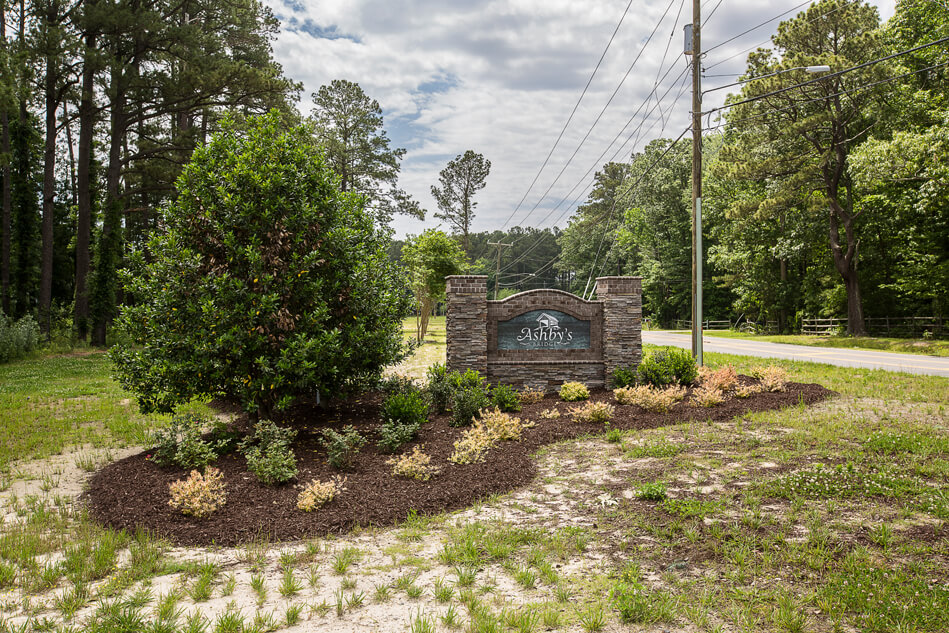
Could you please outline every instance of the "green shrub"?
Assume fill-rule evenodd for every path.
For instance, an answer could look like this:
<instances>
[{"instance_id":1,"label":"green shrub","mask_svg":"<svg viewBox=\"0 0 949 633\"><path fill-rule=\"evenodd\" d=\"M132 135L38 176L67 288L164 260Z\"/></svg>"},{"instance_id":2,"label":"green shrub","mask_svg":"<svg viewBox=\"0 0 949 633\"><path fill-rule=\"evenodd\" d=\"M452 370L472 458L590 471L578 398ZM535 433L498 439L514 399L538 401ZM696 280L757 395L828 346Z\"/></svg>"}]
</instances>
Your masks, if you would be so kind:
<instances>
[{"instance_id":1,"label":"green shrub","mask_svg":"<svg viewBox=\"0 0 949 633\"><path fill-rule=\"evenodd\" d=\"M447 411L451 400L452 384L450 380L450 375L445 364L437 363L428 368L427 373L427 392L430 404L436 415L441 414Z\"/></svg>"},{"instance_id":2,"label":"green shrub","mask_svg":"<svg viewBox=\"0 0 949 633\"><path fill-rule=\"evenodd\" d=\"M334 468L342 470L350 468L353 460L360 448L366 444L366 438L356 431L352 425L346 425L340 433L333 429L325 429L321 431L322 436L320 443L327 449L329 462Z\"/></svg>"},{"instance_id":3,"label":"green shrub","mask_svg":"<svg viewBox=\"0 0 949 633\"><path fill-rule=\"evenodd\" d=\"M227 442L206 441L202 437L202 429L210 422L207 418L192 414L174 415L168 425L153 432L151 439L155 446L152 452L154 462L164 466L174 465L183 468L203 468L215 460L227 445Z\"/></svg>"},{"instance_id":4,"label":"green shrub","mask_svg":"<svg viewBox=\"0 0 949 633\"><path fill-rule=\"evenodd\" d=\"M676 348L662 348L648 353L643 359L638 368L639 381L658 387L676 383L683 385L691 385L697 377L697 367L694 359L688 351Z\"/></svg>"},{"instance_id":5,"label":"green shrub","mask_svg":"<svg viewBox=\"0 0 949 633\"><path fill-rule=\"evenodd\" d=\"M628 365L614 368L611 374L611 384L614 389L619 388L631 387L637 383L637 368L634 366Z\"/></svg>"},{"instance_id":6,"label":"green shrub","mask_svg":"<svg viewBox=\"0 0 949 633\"><path fill-rule=\"evenodd\" d=\"M392 395L417 392L421 391L412 377L395 374L392 374L379 380L377 389L387 395Z\"/></svg>"},{"instance_id":7,"label":"green shrub","mask_svg":"<svg viewBox=\"0 0 949 633\"><path fill-rule=\"evenodd\" d=\"M38 325L31 315L27 315L16 321L0 312L0 364L26 355L37 347L40 339L40 333Z\"/></svg>"},{"instance_id":8,"label":"green shrub","mask_svg":"<svg viewBox=\"0 0 949 633\"><path fill-rule=\"evenodd\" d=\"M451 384L451 403L452 417L450 424L457 427L470 425L473 420L480 418L481 410L490 406L491 401L489 396L485 379L476 371L470 369L462 373L452 371L449 375L449 380Z\"/></svg>"},{"instance_id":9,"label":"green shrub","mask_svg":"<svg viewBox=\"0 0 949 633\"><path fill-rule=\"evenodd\" d=\"M579 382L567 382L562 384L559 393L561 399L565 401L577 401L589 399L590 395L588 388L583 384Z\"/></svg>"},{"instance_id":10,"label":"green shrub","mask_svg":"<svg viewBox=\"0 0 949 633\"><path fill-rule=\"evenodd\" d=\"M503 412L517 412L521 411L521 407L520 398L518 392L510 385L499 384L493 388L491 394L492 404Z\"/></svg>"},{"instance_id":11,"label":"green shrub","mask_svg":"<svg viewBox=\"0 0 949 633\"><path fill-rule=\"evenodd\" d=\"M256 424L253 435L245 439L240 445L248 464L248 468L263 484L272 485L285 482L295 477L297 473L296 459L292 450L291 445L297 434L296 430L280 427L268 420L261 420Z\"/></svg>"},{"instance_id":12,"label":"green shrub","mask_svg":"<svg viewBox=\"0 0 949 633\"><path fill-rule=\"evenodd\" d=\"M405 426L419 426L427 421L428 411L428 406L422 394L416 390L395 393L386 398L382 406L381 415L383 422L390 422Z\"/></svg>"},{"instance_id":13,"label":"green shrub","mask_svg":"<svg viewBox=\"0 0 949 633\"><path fill-rule=\"evenodd\" d=\"M170 411L191 399L217 397L231 398L262 417L315 393L344 397L378 380L384 368L403 358L407 349L402 336L402 318L408 314L411 301L400 272L387 256L388 232L379 229L362 196L339 190L339 181L307 128L286 126L277 111L237 122L228 118L207 144L197 148L176 182L176 195L155 222L162 227L129 253L124 283L128 295L141 299L124 306L118 322L129 342L114 346L111 353L121 385L135 393L142 411Z\"/></svg>"},{"instance_id":14,"label":"green shrub","mask_svg":"<svg viewBox=\"0 0 949 633\"><path fill-rule=\"evenodd\" d=\"M410 425L405 425L394 422L386 422L380 426L378 430L379 438L377 445L380 450L385 453L394 453L403 445L415 438L420 427L416 424Z\"/></svg>"}]
</instances>

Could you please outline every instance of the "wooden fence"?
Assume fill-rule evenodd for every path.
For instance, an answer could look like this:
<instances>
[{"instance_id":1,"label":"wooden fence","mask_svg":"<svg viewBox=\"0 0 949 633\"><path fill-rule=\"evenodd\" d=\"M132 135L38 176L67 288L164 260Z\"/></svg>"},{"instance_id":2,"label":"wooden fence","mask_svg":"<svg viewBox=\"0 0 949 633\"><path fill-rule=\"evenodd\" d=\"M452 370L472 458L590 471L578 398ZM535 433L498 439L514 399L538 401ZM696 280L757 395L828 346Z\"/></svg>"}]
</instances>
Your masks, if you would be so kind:
<instances>
[{"instance_id":1,"label":"wooden fence","mask_svg":"<svg viewBox=\"0 0 949 633\"><path fill-rule=\"evenodd\" d=\"M949 338L949 331L946 330L944 320L937 317L875 317L865 319L867 333L871 335L904 338L917 338L921 337L942 338ZM846 332L848 318L805 318L802 322L802 333L820 336L827 336Z\"/></svg>"}]
</instances>

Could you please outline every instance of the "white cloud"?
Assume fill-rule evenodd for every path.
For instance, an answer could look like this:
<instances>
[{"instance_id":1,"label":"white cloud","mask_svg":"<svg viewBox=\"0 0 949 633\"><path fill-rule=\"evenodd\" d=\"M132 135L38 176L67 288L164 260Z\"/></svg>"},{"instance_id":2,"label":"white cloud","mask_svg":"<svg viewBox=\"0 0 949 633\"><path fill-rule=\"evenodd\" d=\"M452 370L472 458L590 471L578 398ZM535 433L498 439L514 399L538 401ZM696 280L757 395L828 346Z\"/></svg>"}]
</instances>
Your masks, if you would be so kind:
<instances>
[{"instance_id":1,"label":"white cloud","mask_svg":"<svg viewBox=\"0 0 949 633\"><path fill-rule=\"evenodd\" d=\"M577 2L573 0L406 0L266 0L285 25L275 44L275 55L289 76L304 83L303 109L309 110L310 94L333 79L344 78L357 82L383 106L390 137L409 150L403 163L401 185L433 213L435 206L428 191L449 159L471 148L493 161L487 187L479 193L474 230L499 229L525 193L571 111L628 1ZM512 223L536 226L575 185L580 185L544 224L564 226L575 197L584 195L594 173L617 147L599 158L653 88L666 49L665 67L674 66L659 94L686 68L688 59L682 54L682 25L691 21L691 3L677 0L637 0L634 4L554 155ZM800 3L796 1L724 0L702 29L705 50ZM644 112L653 107L652 130L641 137L636 149L660 135L677 136L688 124L688 90L675 102L678 84L663 101L663 120L652 98ZM715 69L716 74L742 72L746 49L769 39L780 19L709 52L705 65L735 56ZM670 11L609 108L559 179L554 180L591 126L667 7ZM398 234L415 233L436 222L431 216L425 223L400 218L395 221ZM892 15L894 0L878 0L883 20ZM553 183L550 197L539 201L539 196ZM286 28L291 17L296 20L293 30ZM528 217L528 210L539 202L537 210ZM627 132L641 124L638 117ZM706 12L716 5L706 1ZM628 157L630 146L618 158Z\"/></svg>"}]
</instances>

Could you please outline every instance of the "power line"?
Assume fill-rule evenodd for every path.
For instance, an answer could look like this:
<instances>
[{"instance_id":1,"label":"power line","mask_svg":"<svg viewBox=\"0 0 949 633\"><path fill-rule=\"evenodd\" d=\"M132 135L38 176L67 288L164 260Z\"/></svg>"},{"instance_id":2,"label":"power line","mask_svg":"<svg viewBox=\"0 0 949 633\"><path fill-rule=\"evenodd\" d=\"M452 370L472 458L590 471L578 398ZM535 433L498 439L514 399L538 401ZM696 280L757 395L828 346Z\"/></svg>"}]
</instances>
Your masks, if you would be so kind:
<instances>
[{"instance_id":1,"label":"power line","mask_svg":"<svg viewBox=\"0 0 949 633\"><path fill-rule=\"evenodd\" d=\"M769 97L785 93L792 90L814 84L820 82L882 62L927 48L949 41L949 36L918 46L873 60L872 60L804 82L782 88L778 90L728 104L703 112L703 114L709 114L739 105L752 102Z\"/></svg>"},{"instance_id":2,"label":"power line","mask_svg":"<svg viewBox=\"0 0 949 633\"><path fill-rule=\"evenodd\" d=\"M507 220L501 228L501 231L506 227L528 195L549 161L573 118L614 40L634 0L630 0L626 7L596 65L572 110L544 161L524 195L518 203Z\"/></svg>"},{"instance_id":3,"label":"power line","mask_svg":"<svg viewBox=\"0 0 949 633\"><path fill-rule=\"evenodd\" d=\"M706 54L737 39L790 13L802 7L811 3L811 0L806 0L806 1L776 16L748 29L708 49L704 53Z\"/></svg>"},{"instance_id":4,"label":"power line","mask_svg":"<svg viewBox=\"0 0 949 633\"><path fill-rule=\"evenodd\" d=\"M661 25L675 1L671 0L663 14L642 46L633 61L627 69L623 77L607 101L586 133L553 181L523 219L523 223L534 212L569 166L593 131L627 79Z\"/></svg>"}]
</instances>

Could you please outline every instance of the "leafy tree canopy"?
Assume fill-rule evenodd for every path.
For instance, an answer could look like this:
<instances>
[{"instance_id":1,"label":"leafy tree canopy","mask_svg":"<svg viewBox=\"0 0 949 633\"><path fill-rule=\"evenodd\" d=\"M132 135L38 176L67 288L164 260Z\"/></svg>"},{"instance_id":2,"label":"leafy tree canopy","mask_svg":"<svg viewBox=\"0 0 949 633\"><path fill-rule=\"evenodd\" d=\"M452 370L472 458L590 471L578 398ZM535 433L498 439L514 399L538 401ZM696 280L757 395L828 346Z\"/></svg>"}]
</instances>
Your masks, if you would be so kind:
<instances>
[{"instance_id":1,"label":"leafy tree canopy","mask_svg":"<svg viewBox=\"0 0 949 633\"><path fill-rule=\"evenodd\" d=\"M417 341L421 342L424 338L427 330L428 320L435 302L443 296L446 288L445 276L463 273L467 265L465 255L458 243L442 231L435 229L428 229L420 235L410 237L402 250L402 261L409 271L410 283L414 290L418 308L417 331Z\"/></svg>"},{"instance_id":2,"label":"leafy tree canopy","mask_svg":"<svg viewBox=\"0 0 949 633\"><path fill-rule=\"evenodd\" d=\"M431 192L441 212L435 213L435 217L447 221L452 228L453 233L461 235L464 251L470 255L469 238L471 223L474 217L474 210L477 204L473 199L474 195L486 185L486 179L490 172L491 162L482 155L468 149L463 155L457 155L440 173L438 186L431 186Z\"/></svg>"}]
</instances>

